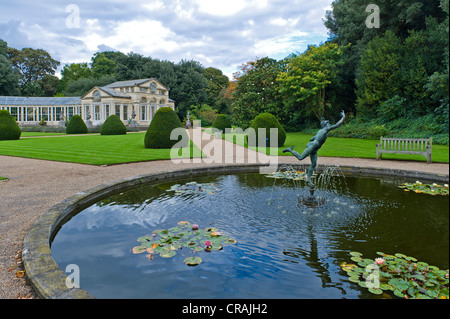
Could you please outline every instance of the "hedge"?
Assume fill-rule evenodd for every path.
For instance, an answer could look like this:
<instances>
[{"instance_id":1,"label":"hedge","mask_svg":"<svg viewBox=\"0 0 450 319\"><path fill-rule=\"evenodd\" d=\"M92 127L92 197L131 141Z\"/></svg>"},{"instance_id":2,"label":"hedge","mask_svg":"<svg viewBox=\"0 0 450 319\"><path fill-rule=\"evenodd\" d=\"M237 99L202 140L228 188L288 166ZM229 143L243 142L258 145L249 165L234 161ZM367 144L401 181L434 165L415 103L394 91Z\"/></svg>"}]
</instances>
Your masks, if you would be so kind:
<instances>
[{"instance_id":1,"label":"hedge","mask_svg":"<svg viewBox=\"0 0 450 319\"><path fill-rule=\"evenodd\" d=\"M87 127L81 116L77 115L74 115L69 122L66 128L66 133L69 134L86 134L88 131Z\"/></svg>"},{"instance_id":2,"label":"hedge","mask_svg":"<svg viewBox=\"0 0 450 319\"><path fill-rule=\"evenodd\" d=\"M154 117L146 133L144 141L145 148L158 149L170 149L182 139L187 142L186 145L182 145L182 147L187 147L189 139L185 130L184 130L181 122L177 115L172 108L168 107L163 107L156 112ZM183 137L179 136L177 140L171 140L170 138L172 131L177 128L183 128L179 132L183 132Z\"/></svg>"},{"instance_id":3,"label":"hedge","mask_svg":"<svg viewBox=\"0 0 450 319\"><path fill-rule=\"evenodd\" d=\"M256 138L255 140L258 144L258 128L262 128L266 129L266 137L270 142L270 128L278 128L278 147L282 147L284 145L286 138L286 133L285 131L275 116L269 113L262 113L256 117L253 121L250 127L255 130ZM256 145L251 145L252 139L251 137L248 141L250 146L254 146Z\"/></svg>"},{"instance_id":4,"label":"hedge","mask_svg":"<svg viewBox=\"0 0 450 319\"><path fill-rule=\"evenodd\" d=\"M214 121L212 125L212 127L222 130L224 133L226 128L231 128L232 127L230 122L226 116L222 114L219 114Z\"/></svg>"},{"instance_id":5,"label":"hedge","mask_svg":"<svg viewBox=\"0 0 450 319\"><path fill-rule=\"evenodd\" d=\"M15 120L7 110L0 110L0 140L19 140L22 132Z\"/></svg>"},{"instance_id":6,"label":"hedge","mask_svg":"<svg viewBox=\"0 0 450 319\"><path fill-rule=\"evenodd\" d=\"M126 127L117 115L113 114L106 119L106 120L102 126L100 132L101 135L123 135L127 133L127 129Z\"/></svg>"}]
</instances>

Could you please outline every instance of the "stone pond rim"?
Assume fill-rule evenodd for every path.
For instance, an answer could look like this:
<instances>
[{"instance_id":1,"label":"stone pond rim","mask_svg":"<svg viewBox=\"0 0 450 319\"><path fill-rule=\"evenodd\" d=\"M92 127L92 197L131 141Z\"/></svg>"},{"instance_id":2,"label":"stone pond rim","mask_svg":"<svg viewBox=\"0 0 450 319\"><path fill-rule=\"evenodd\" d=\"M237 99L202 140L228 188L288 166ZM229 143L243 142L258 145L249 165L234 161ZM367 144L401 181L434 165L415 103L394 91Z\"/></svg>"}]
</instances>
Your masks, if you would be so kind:
<instances>
[{"instance_id":1,"label":"stone pond rim","mask_svg":"<svg viewBox=\"0 0 450 319\"><path fill-rule=\"evenodd\" d=\"M60 227L72 217L84 209L104 198L123 191L135 188L142 185L158 183L198 176L243 173L259 173L259 168L265 165L253 164L255 165L231 165L216 167L207 167L164 172L126 178L115 182L104 184L74 195L54 206L40 216L29 229L24 240L22 255L26 275L38 296L44 299L89 299L96 298L80 288L70 288L66 287L67 274L61 269L53 258L50 246ZM448 183L450 175L444 175L393 169L369 168L349 166L339 166L345 176L374 177L392 176L417 180L426 180L444 183ZM322 171L325 166L318 166L317 172ZM293 168L305 166L301 164L294 164Z\"/></svg>"}]
</instances>

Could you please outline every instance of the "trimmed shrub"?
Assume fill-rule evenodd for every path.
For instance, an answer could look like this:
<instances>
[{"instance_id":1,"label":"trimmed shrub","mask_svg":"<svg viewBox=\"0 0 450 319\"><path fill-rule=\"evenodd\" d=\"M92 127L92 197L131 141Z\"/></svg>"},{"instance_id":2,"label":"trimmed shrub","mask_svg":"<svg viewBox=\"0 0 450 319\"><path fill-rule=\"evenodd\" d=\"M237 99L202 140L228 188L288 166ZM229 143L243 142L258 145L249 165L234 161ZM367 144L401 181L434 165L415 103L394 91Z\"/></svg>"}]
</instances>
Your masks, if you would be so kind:
<instances>
[{"instance_id":1,"label":"trimmed shrub","mask_svg":"<svg viewBox=\"0 0 450 319\"><path fill-rule=\"evenodd\" d=\"M123 135L127 133L127 129L126 127L117 115L113 114L106 119L106 120L102 126L100 132L101 135Z\"/></svg>"},{"instance_id":2,"label":"trimmed shrub","mask_svg":"<svg viewBox=\"0 0 450 319\"><path fill-rule=\"evenodd\" d=\"M212 125L212 127L216 128L223 131L224 133L226 128L231 128L232 127L230 122L226 116L222 114L219 114L214 121Z\"/></svg>"},{"instance_id":3,"label":"trimmed shrub","mask_svg":"<svg viewBox=\"0 0 450 319\"><path fill-rule=\"evenodd\" d=\"M256 145L258 142L258 128L262 128L266 129L266 137L270 143L270 128L278 128L278 147L282 147L284 145L286 138L286 133L285 131L275 116L269 113L262 113L256 117L253 121L250 127L255 130L256 138ZM251 137L248 141L250 146L256 146L254 145L250 145L252 141Z\"/></svg>"},{"instance_id":4,"label":"trimmed shrub","mask_svg":"<svg viewBox=\"0 0 450 319\"><path fill-rule=\"evenodd\" d=\"M86 134L88 131L87 127L81 116L77 115L74 115L71 119L67 125L66 129L66 133L69 134Z\"/></svg>"},{"instance_id":5,"label":"trimmed shrub","mask_svg":"<svg viewBox=\"0 0 450 319\"><path fill-rule=\"evenodd\" d=\"M182 138L186 141L189 141L187 134L184 130L181 122L176 113L169 107L163 107L156 112L154 117L146 133L144 141L145 148L158 149L169 149L179 142ZM177 128L182 128L181 132L185 134L184 136L179 136L177 140L171 140L170 138L172 131ZM188 146L188 144L182 146L184 147Z\"/></svg>"},{"instance_id":6,"label":"trimmed shrub","mask_svg":"<svg viewBox=\"0 0 450 319\"><path fill-rule=\"evenodd\" d=\"M19 140L22 132L15 120L7 110L0 110L0 140Z\"/></svg>"}]
</instances>

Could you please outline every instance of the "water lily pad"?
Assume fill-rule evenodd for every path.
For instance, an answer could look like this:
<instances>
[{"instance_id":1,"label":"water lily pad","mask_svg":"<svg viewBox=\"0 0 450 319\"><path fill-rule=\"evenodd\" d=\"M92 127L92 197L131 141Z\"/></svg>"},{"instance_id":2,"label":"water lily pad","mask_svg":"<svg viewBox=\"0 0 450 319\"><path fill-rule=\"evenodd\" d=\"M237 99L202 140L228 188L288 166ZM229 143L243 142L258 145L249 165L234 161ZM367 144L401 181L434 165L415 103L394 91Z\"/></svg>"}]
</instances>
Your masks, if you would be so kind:
<instances>
[{"instance_id":1,"label":"water lily pad","mask_svg":"<svg viewBox=\"0 0 450 319\"><path fill-rule=\"evenodd\" d=\"M169 250L171 251L167 251L160 254L161 257L166 258L170 258L176 255L176 251L174 250Z\"/></svg>"},{"instance_id":2,"label":"water lily pad","mask_svg":"<svg viewBox=\"0 0 450 319\"><path fill-rule=\"evenodd\" d=\"M379 295L383 293L383 290L382 290L378 288L369 288L369 292L371 292L373 294Z\"/></svg>"},{"instance_id":3,"label":"water lily pad","mask_svg":"<svg viewBox=\"0 0 450 319\"><path fill-rule=\"evenodd\" d=\"M184 259L184 263L185 263L189 266L196 266L200 264L201 262L202 264L202 259L199 257L188 257Z\"/></svg>"},{"instance_id":4,"label":"water lily pad","mask_svg":"<svg viewBox=\"0 0 450 319\"><path fill-rule=\"evenodd\" d=\"M359 283L360 281L359 276L357 277L349 277L349 281L356 283Z\"/></svg>"},{"instance_id":5,"label":"water lily pad","mask_svg":"<svg viewBox=\"0 0 450 319\"><path fill-rule=\"evenodd\" d=\"M357 252L350 252L349 254L352 256L356 257L360 257L363 255L361 253Z\"/></svg>"},{"instance_id":6,"label":"water lily pad","mask_svg":"<svg viewBox=\"0 0 450 319\"><path fill-rule=\"evenodd\" d=\"M137 246L132 249L133 254L141 254L147 251L147 247L141 246Z\"/></svg>"},{"instance_id":7,"label":"water lily pad","mask_svg":"<svg viewBox=\"0 0 450 319\"><path fill-rule=\"evenodd\" d=\"M220 244L213 243L210 247L210 250L215 251L224 249L222 248L224 247Z\"/></svg>"},{"instance_id":8,"label":"water lily pad","mask_svg":"<svg viewBox=\"0 0 450 319\"><path fill-rule=\"evenodd\" d=\"M182 228L177 226L171 228L169 228L168 231L171 232L176 233L182 231Z\"/></svg>"},{"instance_id":9,"label":"water lily pad","mask_svg":"<svg viewBox=\"0 0 450 319\"><path fill-rule=\"evenodd\" d=\"M186 226L191 224L191 223L187 221L181 221L177 223L179 224L177 225Z\"/></svg>"},{"instance_id":10,"label":"water lily pad","mask_svg":"<svg viewBox=\"0 0 450 319\"><path fill-rule=\"evenodd\" d=\"M229 245L235 244L237 241L235 239L229 238L225 240L224 239L223 243Z\"/></svg>"},{"instance_id":11,"label":"water lily pad","mask_svg":"<svg viewBox=\"0 0 450 319\"><path fill-rule=\"evenodd\" d=\"M152 241L153 239L153 237L149 236L141 236L143 237L139 237L137 241L140 242L145 242Z\"/></svg>"},{"instance_id":12,"label":"water lily pad","mask_svg":"<svg viewBox=\"0 0 450 319\"><path fill-rule=\"evenodd\" d=\"M163 229L160 229L152 231L153 234L158 235L163 234L167 234L168 232L168 230Z\"/></svg>"}]
</instances>

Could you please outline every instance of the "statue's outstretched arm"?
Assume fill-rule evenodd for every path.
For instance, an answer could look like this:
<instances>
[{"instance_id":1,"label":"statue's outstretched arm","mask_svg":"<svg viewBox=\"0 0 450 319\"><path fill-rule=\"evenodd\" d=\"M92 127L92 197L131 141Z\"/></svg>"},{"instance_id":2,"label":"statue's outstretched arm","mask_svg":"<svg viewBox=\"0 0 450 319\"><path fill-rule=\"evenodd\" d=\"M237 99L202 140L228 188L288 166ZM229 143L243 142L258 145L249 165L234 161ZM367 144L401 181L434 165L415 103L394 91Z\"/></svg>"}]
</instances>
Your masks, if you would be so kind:
<instances>
[{"instance_id":1,"label":"statue's outstretched arm","mask_svg":"<svg viewBox=\"0 0 450 319\"><path fill-rule=\"evenodd\" d=\"M342 118L334 125L330 126L329 129L330 130L331 130L335 129L339 127L343 124L345 117L345 113L344 111L340 111L342 112L340 113Z\"/></svg>"}]
</instances>

